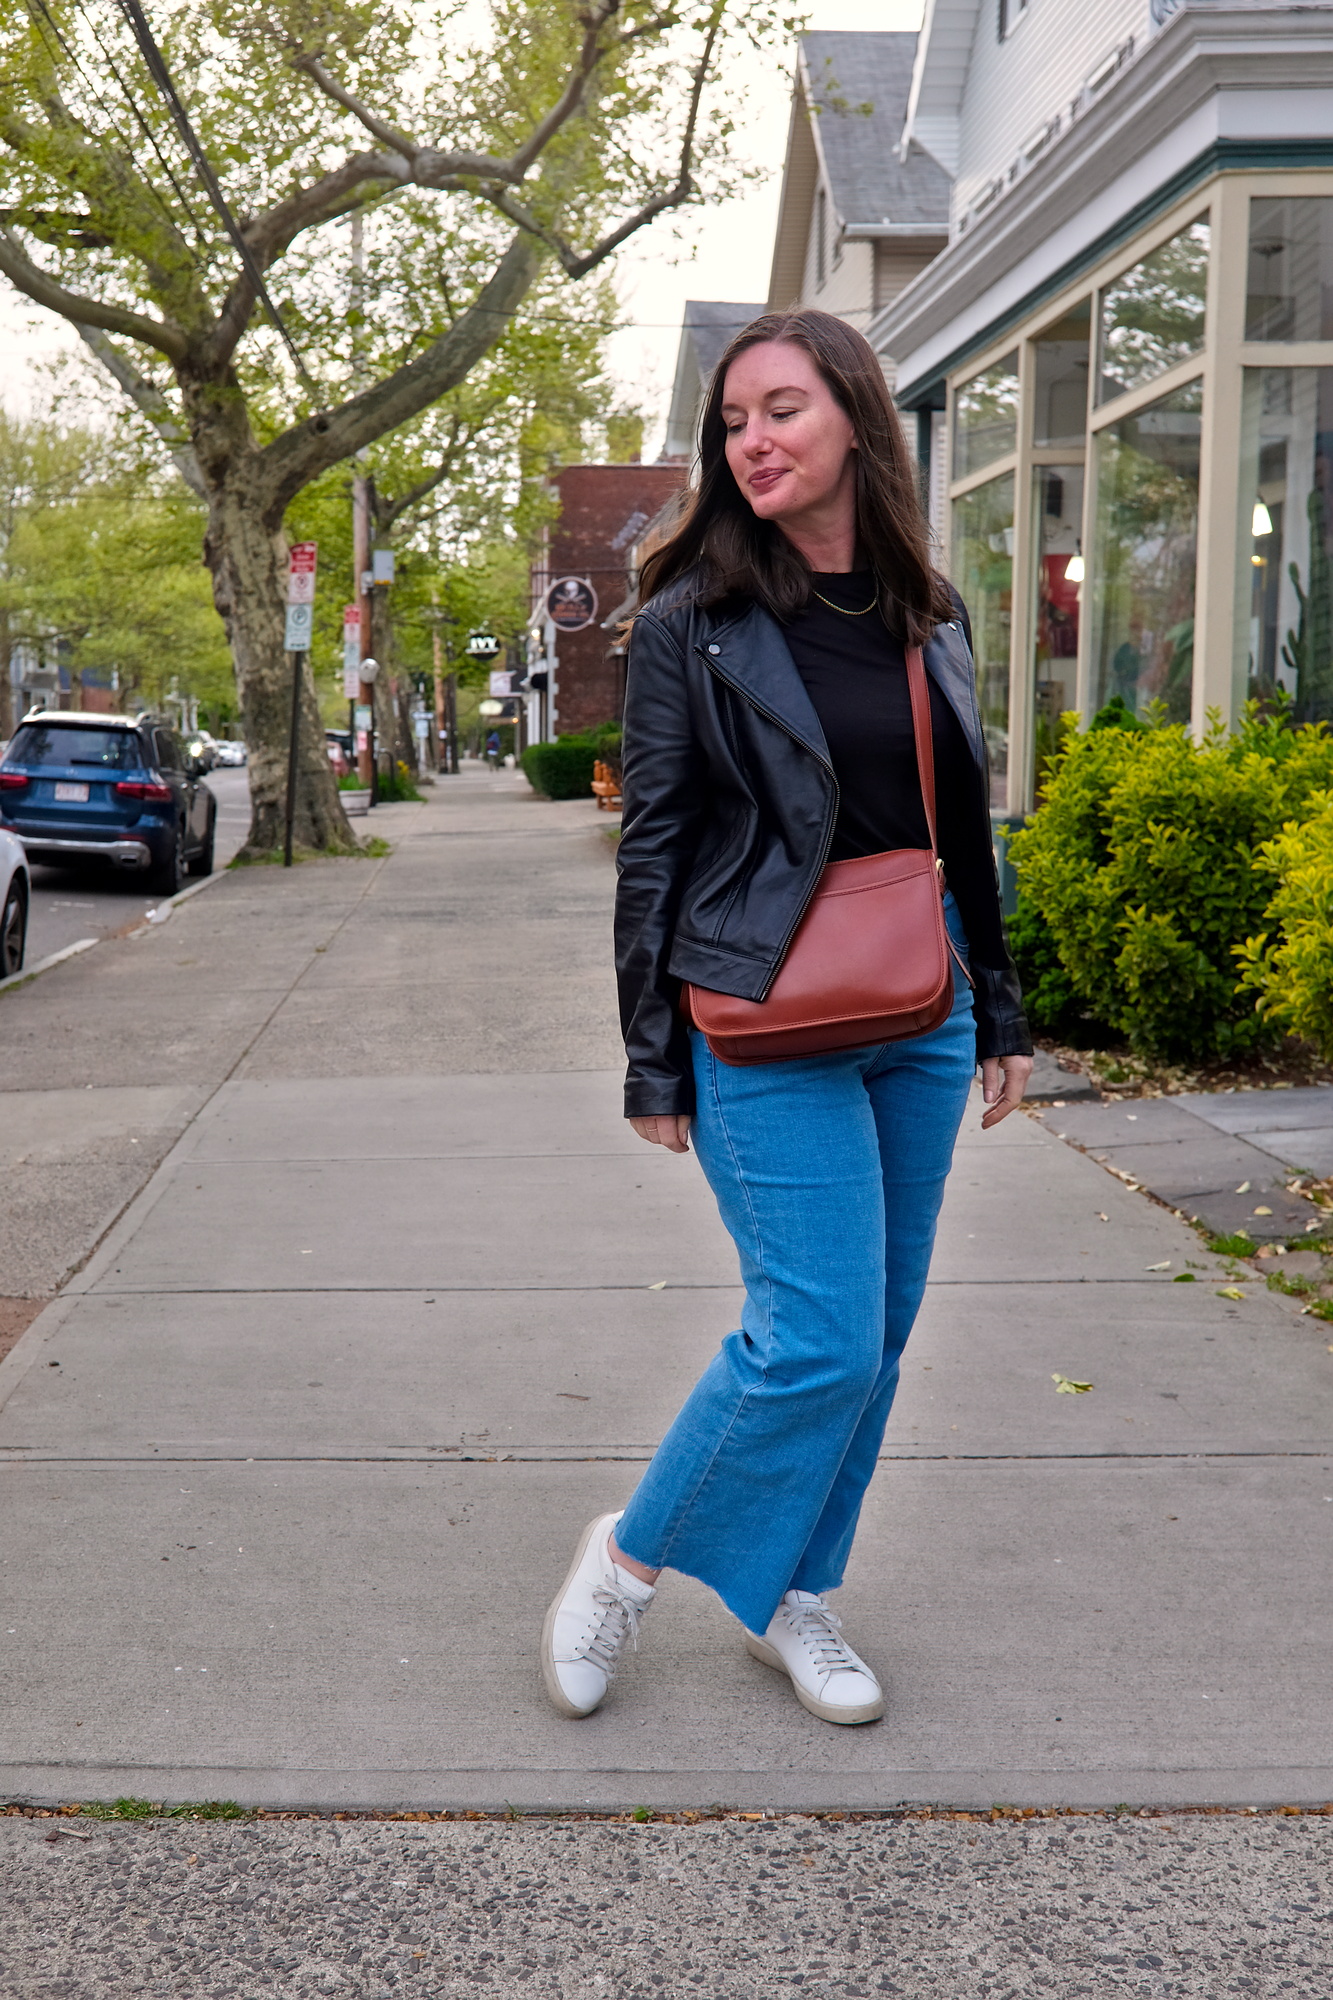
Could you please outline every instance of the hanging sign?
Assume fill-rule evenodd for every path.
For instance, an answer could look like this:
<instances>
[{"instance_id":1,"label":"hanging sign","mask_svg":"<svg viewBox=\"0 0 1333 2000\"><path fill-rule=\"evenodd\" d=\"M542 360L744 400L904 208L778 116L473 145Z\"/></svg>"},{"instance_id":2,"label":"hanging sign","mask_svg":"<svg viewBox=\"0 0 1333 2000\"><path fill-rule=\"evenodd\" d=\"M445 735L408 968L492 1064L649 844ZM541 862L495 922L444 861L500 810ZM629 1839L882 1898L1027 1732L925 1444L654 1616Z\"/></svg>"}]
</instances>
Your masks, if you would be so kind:
<instances>
[{"instance_id":1,"label":"hanging sign","mask_svg":"<svg viewBox=\"0 0 1333 2000\"><path fill-rule=\"evenodd\" d=\"M595 621L598 605L597 594L589 582L582 578L568 577L559 580L549 588L545 602L547 614L558 630L573 632L583 629Z\"/></svg>"},{"instance_id":2,"label":"hanging sign","mask_svg":"<svg viewBox=\"0 0 1333 2000\"><path fill-rule=\"evenodd\" d=\"M491 696L509 696L513 690L513 670L492 670L488 676L488 691Z\"/></svg>"}]
</instances>

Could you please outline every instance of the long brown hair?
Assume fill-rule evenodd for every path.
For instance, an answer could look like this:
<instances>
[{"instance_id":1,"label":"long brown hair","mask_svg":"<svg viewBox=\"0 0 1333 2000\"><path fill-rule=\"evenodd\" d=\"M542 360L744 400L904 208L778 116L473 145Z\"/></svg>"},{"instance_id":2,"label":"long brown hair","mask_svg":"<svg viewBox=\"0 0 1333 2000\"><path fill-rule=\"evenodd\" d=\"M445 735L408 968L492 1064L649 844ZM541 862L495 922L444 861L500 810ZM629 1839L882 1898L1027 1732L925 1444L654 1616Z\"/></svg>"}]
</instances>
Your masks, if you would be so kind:
<instances>
[{"instance_id":1,"label":"long brown hair","mask_svg":"<svg viewBox=\"0 0 1333 2000\"><path fill-rule=\"evenodd\" d=\"M955 615L948 587L931 562L928 530L919 501L914 467L876 355L864 336L842 319L814 309L760 315L732 339L716 366L700 418L700 477L677 529L643 564L638 592L641 604L690 571L698 569L697 598L707 605L735 596L757 600L780 619L790 618L809 601L811 569L774 523L758 519L736 482L726 459L726 432L721 413L728 367L743 351L762 342L783 342L803 349L852 423L856 439L856 513L858 546L876 573L882 616L909 643L923 643L936 624Z\"/></svg>"}]
</instances>

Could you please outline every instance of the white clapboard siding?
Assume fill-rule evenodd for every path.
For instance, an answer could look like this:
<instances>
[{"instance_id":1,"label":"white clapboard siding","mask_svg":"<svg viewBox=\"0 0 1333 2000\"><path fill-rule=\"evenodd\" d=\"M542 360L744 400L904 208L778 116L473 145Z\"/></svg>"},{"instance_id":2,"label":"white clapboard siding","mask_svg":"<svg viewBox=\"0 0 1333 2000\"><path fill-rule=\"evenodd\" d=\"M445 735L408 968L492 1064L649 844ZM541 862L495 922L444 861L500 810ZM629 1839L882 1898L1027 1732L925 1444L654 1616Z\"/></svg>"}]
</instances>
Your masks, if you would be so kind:
<instances>
[{"instance_id":1,"label":"white clapboard siding","mask_svg":"<svg viewBox=\"0 0 1333 2000\"><path fill-rule=\"evenodd\" d=\"M1033 0L1003 43L998 39L998 0L980 0L960 118L958 169L953 191L953 218L965 216L992 181L1007 174L1024 149L1057 113L1064 112L1107 58L1133 36L1137 53L1154 33L1149 0Z\"/></svg>"}]
</instances>

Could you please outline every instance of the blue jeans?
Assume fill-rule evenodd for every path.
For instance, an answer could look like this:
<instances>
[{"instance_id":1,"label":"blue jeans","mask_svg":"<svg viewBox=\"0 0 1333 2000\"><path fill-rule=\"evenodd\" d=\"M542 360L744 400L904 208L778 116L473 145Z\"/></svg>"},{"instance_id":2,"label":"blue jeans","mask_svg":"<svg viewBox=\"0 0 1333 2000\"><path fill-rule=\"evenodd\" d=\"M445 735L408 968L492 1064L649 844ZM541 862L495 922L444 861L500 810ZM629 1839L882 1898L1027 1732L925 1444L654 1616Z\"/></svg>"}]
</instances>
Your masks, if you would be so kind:
<instances>
[{"instance_id":1,"label":"blue jeans","mask_svg":"<svg viewBox=\"0 0 1333 2000\"><path fill-rule=\"evenodd\" d=\"M900 1359L923 1296L944 1187L976 1062L971 988L956 974L954 1010L938 1030L909 1040L742 1069L718 1062L700 1033L691 1034L698 1099L692 1141L739 1255L746 1295L741 1328L727 1336L660 1445L615 1532L620 1549L646 1566L675 1568L710 1585L749 1630L762 1634L788 1588L824 1593L840 1584L898 1381ZM951 935L963 949L961 925L951 895L945 905Z\"/></svg>"}]
</instances>

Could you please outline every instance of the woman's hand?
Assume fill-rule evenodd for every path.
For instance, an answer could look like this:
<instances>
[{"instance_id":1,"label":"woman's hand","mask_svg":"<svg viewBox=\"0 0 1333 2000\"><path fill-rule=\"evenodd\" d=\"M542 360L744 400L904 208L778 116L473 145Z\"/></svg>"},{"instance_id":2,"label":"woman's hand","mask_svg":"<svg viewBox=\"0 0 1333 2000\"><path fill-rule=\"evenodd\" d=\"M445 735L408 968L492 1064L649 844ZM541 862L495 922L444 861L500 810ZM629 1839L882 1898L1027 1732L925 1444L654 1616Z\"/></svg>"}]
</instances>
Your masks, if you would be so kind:
<instances>
[{"instance_id":1,"label":"woman's hand","mask_svg":"<svg viewBox=\"0 0 1333 2000\"><path fill-rule=\"evenodd\" d=\"M633 1117L628 1120L637 1135L650 1143L661 1145L673 1153L682 1154L689 1152L688 1136L691 1120L689 1114L670 1114L645 1117Z\"/></svg>"},{"instance_id":2,"label":"woman's hand","mask_svg":"<svg viewBox=\"0 0 1333 2000\"><path fill-rule=\"evenodd\" d=\"M983 1099L988 1108L983 1115L982 1130L990 1130L1021 1104L1033 1066L1033 1058L1021 1054L982 1059Z\"/></svg>"}]
</instances>

